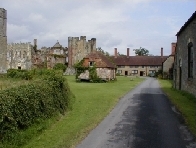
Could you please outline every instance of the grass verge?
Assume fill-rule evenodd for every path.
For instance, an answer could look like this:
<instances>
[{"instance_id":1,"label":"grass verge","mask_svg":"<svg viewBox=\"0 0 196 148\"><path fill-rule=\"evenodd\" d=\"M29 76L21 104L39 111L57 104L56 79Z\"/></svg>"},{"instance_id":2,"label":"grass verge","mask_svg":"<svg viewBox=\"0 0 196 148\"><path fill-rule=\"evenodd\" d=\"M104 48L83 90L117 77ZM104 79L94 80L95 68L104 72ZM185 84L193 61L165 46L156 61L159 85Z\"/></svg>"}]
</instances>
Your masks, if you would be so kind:
<instances>
[{"instance_id":1,"label":"grass verge","mask_svg":"<svg viewBox=\"0 0 196 148\"><path fill-rule=\"evenodd\" d=\"M171 101L176 107L178 110L182 115L185 121L185 123L189 128L192 133L196 136L196 99L193 95L188 93L184 91L180 91L173 88L172 87L172 81L166 80L159 80L161 86L163 90L167 95Z\"/></svg>"},{"instance_id":2,"label":"grass verge","mask_svg":"<svg viewBox=\"0 0 196 148\"><path fill-rule=\"evenodd\" d=\"M75 83L75 76L66 76L71 90L75 97L75 101L72 112L70 111L58 121L56 121L50 128L43 130L42 134L32 139L28 144L23 147L26 148L35 148L33 147L40 148L64 148L75 147L81 140L85 138L88 133L100 123L103 119L112 109L121 97L127 93L128 91L132 89L142 81L145 80L140 78L136 78L131 82L129 77L117 77L118 80L116 82L106 83Z\"/></svg>"}]
</instances>

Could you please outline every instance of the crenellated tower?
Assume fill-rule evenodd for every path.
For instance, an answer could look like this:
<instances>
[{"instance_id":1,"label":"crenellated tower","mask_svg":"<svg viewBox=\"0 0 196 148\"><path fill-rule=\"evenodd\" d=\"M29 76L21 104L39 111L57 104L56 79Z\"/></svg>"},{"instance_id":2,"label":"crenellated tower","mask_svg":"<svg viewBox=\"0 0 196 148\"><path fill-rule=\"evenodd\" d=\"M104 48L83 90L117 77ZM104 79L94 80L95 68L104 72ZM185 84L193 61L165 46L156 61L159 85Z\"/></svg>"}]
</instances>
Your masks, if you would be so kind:
<instances>
[{"instance_id":1,"label":"crenellated tower","mask_svg":"<svg viewBox=\"0 0 196 148\"><path fill-rule=\"evenodd\" d=\"M96 50L96 38L92 38L91 40L86 41L86 36L80 36L80 38L78 37L68 37L68 67L73 67L74 65L75 64L80 61L88 54L94 50Z\"/></svg>"}]
</instances>

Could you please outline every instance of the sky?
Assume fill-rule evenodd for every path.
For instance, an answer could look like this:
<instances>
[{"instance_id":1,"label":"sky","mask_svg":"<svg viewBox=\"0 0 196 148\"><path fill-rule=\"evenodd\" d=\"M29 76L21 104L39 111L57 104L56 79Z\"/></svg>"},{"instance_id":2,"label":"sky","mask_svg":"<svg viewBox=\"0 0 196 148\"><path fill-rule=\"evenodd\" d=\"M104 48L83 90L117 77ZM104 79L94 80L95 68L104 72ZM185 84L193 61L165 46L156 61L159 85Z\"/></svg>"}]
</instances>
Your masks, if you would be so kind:
<instances>
[{"instance_id":1,"label":"sky","mask_svg":"<svg viewBox=\"0 0 196 148\"><path fill-rule=\"evenodd\" d=\"M0 0L0 7L7 10L7 37L8 43L31 42L33 45L33 40L37 38L38 49L44 46L51 47L58 41L64 47L68 47L68 37L75 37L86 36L86 39L96 38L96 47L100 47L105 51L109 52L112 56L114 53L114 48L117 48L119 53L126 54L127 48L130 48L130 55L135 55L133 49L138 49L141 47L149 50L149 54L157 55L161 55L161 48L163 48L163 55L171 55L171 43L177 41L176 34L184 24L196 10L196 0L24 0Z\"/></svg>"}]
</instances>

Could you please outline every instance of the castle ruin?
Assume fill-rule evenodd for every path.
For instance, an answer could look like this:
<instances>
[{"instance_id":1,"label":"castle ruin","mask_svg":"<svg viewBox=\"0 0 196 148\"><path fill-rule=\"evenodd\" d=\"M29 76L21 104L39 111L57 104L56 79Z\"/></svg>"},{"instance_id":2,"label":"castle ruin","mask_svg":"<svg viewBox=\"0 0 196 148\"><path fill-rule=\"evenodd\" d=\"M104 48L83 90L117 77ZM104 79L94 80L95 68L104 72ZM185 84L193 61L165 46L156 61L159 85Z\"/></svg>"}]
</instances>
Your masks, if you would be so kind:
<instances>
[{"instance_id":1,"label":"castle ruin","mask_svg":"<svg viewBox=\"0 0 196 148\"><path fill-rule=\"evenodd\" d=\"M68 37L68 67L73 67L74 65L75 64L82 60L86 55L95 50L96 50L96 38L92 38L91 40L86 41L86 36L81 36L79 40L79 37Z\"/></svg>"},{"instance_id":2,"label":"castle ruin","mask_svg":"<svg viewBox=\"0 0 196 148\"><path fill-rule=\"evenodd\" d=\"M4 8L0 8L0 73L6 73L7 68L5 67L7 67L6 63L6 59L7 45L7 34L6 29L7 31L6 27L7 29L7 12Z\"/></svg>"},{"instance_id":3,"label":"castle ruin","mask_svg":"<svg viewBox=\"0 0 196 148\"><path fill-rule=\"evenodd\" d=\"M66 47L62 47L58 41L56 43L53 47L42 47L42 48L38 50L37 47L37 39L34 39L34 44L33 46L30 42L26 43L11 43L7 44L6 25L7 27L7 12L4 8L0 8L0 73L5 73L9 69L24 69L28 70L34 68L46 68L50 69L54 67L55 64L60 63L64 64L68 66L68 74L74 74L75 72L74 65L80 61L87 55L93 51L96 50L96 38L92 38L91 40L86 41L86 36L74 37L68 37L68 48Z\"/></svg>"}]
</instances>

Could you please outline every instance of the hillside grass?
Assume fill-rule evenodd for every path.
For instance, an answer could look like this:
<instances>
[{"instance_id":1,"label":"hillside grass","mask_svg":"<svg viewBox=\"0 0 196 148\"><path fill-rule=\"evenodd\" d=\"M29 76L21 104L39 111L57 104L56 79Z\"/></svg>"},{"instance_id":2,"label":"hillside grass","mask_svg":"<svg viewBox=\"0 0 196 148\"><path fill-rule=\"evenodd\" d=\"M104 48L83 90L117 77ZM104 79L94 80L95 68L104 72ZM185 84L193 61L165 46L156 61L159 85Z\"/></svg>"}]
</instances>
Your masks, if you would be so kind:
<instances>
[{"instance_id":1,"label":"hillside grass","mask_svg":"<svg viewBox=\"0 0 196 148\"><path fill-rule=\"evenodd\" d=\"M122 97L128 92L144 80L145 79L139 78L135 78L131 82L129 77L125 77L123 76L117 77L117 81L108 83L75 83L75 76L66 76L69 85L72 92L75 96L75 102L73 106L73 110L68 112L65 116L63 116L54 122L51 123L49 128L46 129L39 135L30 140L27 145L23 146L23 148L65 148L74 147L82 140L86 137L89 132L97 126L112 109L116 104L119 100Z\"/></svg>"},{"instance_id":2,"label":"hillside grass","mask_svg":"<svg viewBox=\"0 0 196 148\"><path fill-rule=\"evenodd\" d=\"M184 119L185 123L189 128L192 133L196 136L196 98L191 94L184 91L177 90L173 88L172 87L172 81L166 80L159 80L161 86L163 90L167 95L171 101L176 107L177 109L182 115Z\"/></svg>"}]
</instances>

